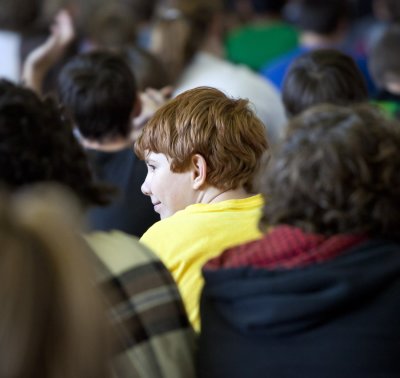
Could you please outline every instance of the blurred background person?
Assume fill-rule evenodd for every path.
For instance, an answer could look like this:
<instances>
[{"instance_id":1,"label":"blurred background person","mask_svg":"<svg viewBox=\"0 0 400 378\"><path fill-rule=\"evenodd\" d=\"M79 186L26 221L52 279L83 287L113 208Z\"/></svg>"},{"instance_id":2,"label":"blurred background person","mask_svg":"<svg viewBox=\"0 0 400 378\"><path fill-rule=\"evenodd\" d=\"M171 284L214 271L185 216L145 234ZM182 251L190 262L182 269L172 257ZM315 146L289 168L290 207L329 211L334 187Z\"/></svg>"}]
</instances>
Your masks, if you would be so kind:
<instances>
[{"instance_id":1,"label":"blurred background person","mask_svg":"<svg viewBox=\"0 0 400 378\"><path fill-rule=\"evenodd\" d=\"M224 39L224 43L227 59L235 63L241 63L246 65L256 71L258 71L271 60L278 57L295 48L298 44L298 33L295 27L291 25L283 19L283 10L288 0L248 0L249 6L251 10L251 18L247 22L228 31Z\"/></svg>"},{"instance_id":2,"label":"blurred background person","mask_svg":"<svg viewBox=\"0 0 400 378\"><path fill-rule=\"evenodd\" d=\"M116 339L112 352L113 372L118 377L162 377L166 376L183 377L194 377L194 334L189 324L178 289L169 272L157 257L134 237L120 231L85 233L83 236L90 247L98 286L103 290L108 318L115 329ZM73 127L51 99L42 99L32 91L0 79L0 183L13 193L38 183L54 182L71 190L76 196L83 212L91 206L109 203L113 191L107 187L95 182L86 155L73 134Z\"/></svg>"},{"instance_id":3,"label":"blurred background person","mask_svg":"<svg viewBox=\"0 0 400 378\"><path fill-rule=\"evenodd\" d=\"M147 173L146 165L134 154L131 136L133 129L133 121L141 112L141 104L135 79L128 65L120 55L106 51L92 51L94 52L79 55L71 59L61 70L58 81L58 94L61 103L68 112L79 135L79 141L84 147L92 170L97 181L113 186L119 191L109 205L92 207L88 212L88 225L93 230L109 231L115 229L140 237L153 224L159 219L154 212L150 200L144 196L140 189Z\"/></svg>"},{"instance_id":4,"label":"blurred background person","mask_svg":"<svg viewBox=\"0 0 400 378\"><path fill-rule=\"evenodd\" d=\"M316 49L308 52L296 58L289 67L284 79L282 91L282 99L288 116L292 117L317 104L328 103L346 106L354 104L368 101L368 93L365 80L361 72L354 61L351 57L337 50L331 49Z\"/></svg>"},{"instance_id":5,"label":"blurred background person","mask_svg":"<svg viewBox=\"0 0 400 378\"><path fill-rule=\"evenodd\" d=\"M381 106L388 115L395 118L400 118L400 54L398 48L400 41L400 24L396 24L388 28L375 43L371 50L369 58L369 67L373 78L379 90L375 98L378 105Z\"/></svg>"},{"instance_id":6,"label":"blurred background person","mask_svg":"<svg viewBox=\"0 0 400 378\"><path fill-rule=\"evenodd\" d=\"M287 11L287 17L299 30L299 46L286 54L265 65L259 72L266 78L273 82L281 91L284 78L290 64L297 57L313 49L324 48L338 49L346 53L345 42L349 31L350 11L348 0L328 0L322 2L318 0L293 0L288 4ZM366 56L362 53L355 51L347 51L347 53L353 57L366 80L370 97L375 93L375 88L368 70Z\"/></svg>"},{"instance_id":7,"label":"blurred background person","mask_svg":"<svg viewBox=\"0 0 400 378\"><path fill-rule=\"evenodd\" d=\"M261 187L266 199L261 225L264 235L261 239L229 249L206 263L203 272L205 283L201 301L201 329L199 349L199 377L254 377L267 376L287 378L353 377L394 377L400 374L400 362L398 356L400 325L396 318L400 310L400 220L399 215L400 193L400 127L383 116L374 106L365 104L352 107L321 105L312 108L291 119L286 136L264 172Z\"/></svg>"},{"instance_id":8,"label":"blurred background person","mask_svg":"<svg viewBox=\"0 0 400 378\"><path fill-rule=\"evenodd\" d=\"M278 93L269 81L265 80L245 66L237 66L223 58L223 23L221 18L223 9L221 1L197 1L178 1L176 5L160 7L154 23L150 48L165 65L171 78L174 89L172 95L175 96L187 90L201 86L209 86L220 90L229 96L235 98L248 98L257 115L265 125L271 145L275 143L281 135L282 128L286 120L282 103Z\"/></svg>"},{"instance_id":9,"label":"blurred background person","mask_svg":"<svg viewBox=\"0 0 400 378\"><path fill-rule=\"evenodd\" d=\"M94 272L91 267L90 256L87 246L79 236L80 222L75 202L61 190L54 192L42 188L11 197L2 192L0 196L0 240L2 247L0 253L0 273L2 277L2 284L0 288L0 301L2 309L0 313L0 377L31 377L55 378L61 375L65 377L100 378L112 377L110 366L111 354L111 329L108 329L102 299L93 285L95 279Z\"/></svg>"}]
</instances>

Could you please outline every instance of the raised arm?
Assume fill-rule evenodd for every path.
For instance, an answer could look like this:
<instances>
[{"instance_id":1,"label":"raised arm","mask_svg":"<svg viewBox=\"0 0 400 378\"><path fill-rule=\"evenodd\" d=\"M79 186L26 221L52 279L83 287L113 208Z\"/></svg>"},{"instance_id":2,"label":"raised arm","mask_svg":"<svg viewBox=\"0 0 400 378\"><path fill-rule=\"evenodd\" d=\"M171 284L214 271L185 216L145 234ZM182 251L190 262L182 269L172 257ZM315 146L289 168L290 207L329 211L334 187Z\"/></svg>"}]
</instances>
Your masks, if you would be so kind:
<instances>
[{"instance_id":1,"label":"raised arm","mask_svg":"<svg viewBox=\"0 0 400 378\"><path fill-rule=\"evenodd\" d=\"M27 57L23 65L22 74L22 80L24 84L34 90L39 94L41 93L43 79L48 71L61 59L70 43L71 43L75 36L75 32L71 16L66 10L62 10L55 16L54 23L51 27L51 33L46 41L31 52Z\"/></svg>"}]
</instances>

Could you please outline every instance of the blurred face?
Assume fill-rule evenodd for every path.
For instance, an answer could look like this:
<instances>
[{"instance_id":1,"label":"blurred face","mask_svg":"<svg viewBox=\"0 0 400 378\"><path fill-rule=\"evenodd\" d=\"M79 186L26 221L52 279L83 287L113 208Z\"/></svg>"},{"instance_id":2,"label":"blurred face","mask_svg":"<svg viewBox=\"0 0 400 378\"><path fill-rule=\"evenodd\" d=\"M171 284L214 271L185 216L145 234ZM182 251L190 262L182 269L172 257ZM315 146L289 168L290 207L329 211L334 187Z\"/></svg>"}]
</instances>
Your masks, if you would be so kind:
<instances>
[{"instance_id":1,"label":"blurred face","mask_svg":"<svg viewBox=\"0 0 400 378\"><path fill-rule=\"evenodd\" d=\"M155 211L160 214L161 219L167 218L176 212L183 209L192 204L196 203L196 193L193 187L192 179L193 175L191 170L181 173L175 173L170 170L170 164L166 155L159 153L149 152L145 160L148 170L147 176L141 188L142 192L146 195L150 196Z\"/></svg>"}]
</instances>

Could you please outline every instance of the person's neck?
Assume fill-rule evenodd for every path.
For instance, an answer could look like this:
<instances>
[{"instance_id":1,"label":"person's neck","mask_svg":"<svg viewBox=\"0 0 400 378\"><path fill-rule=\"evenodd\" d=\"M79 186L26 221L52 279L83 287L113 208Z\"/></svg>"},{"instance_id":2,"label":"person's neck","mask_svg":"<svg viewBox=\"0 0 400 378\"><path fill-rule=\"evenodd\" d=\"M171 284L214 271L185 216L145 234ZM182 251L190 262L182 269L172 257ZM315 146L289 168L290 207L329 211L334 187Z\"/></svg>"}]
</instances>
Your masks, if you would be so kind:
<instances>
[{"instance_id":1,"label":"person's neck","mask_svg":"<svg viewBox=\"0 0 400 378\"><path fill-rule=\"evenodd\" d=\"M200 193L198 203L209 204L213 203L217 203L228 200L237 199L243 199L252 196L252 194L249 194L243 187L235 189L225 190L221 190L214 187L210 187Z\"/></svg>"},{"instance_id":2,"label":"person's neck","mask_svg":"<svg viewBox=\"0 0 400 378\"><path fill-rule=\"evenodd\" d=\"M311 32L303 32L300 36L300 45L306 48L329 48L339 44L340 38L336 35L323 35Z\"/></svg>"},{"instance_id":3,"label":"person's neck","mask_svg":"<svg viewBox=\"0 0 400 378\"><path fill-rule=\"evenodd\" d=\"M219 39L215 36L210 36L210 37L206 39L201 48L199 51L204 52L216 57L224 59L224 49L222 44Z\"/></svg>"},{"instance_id":4,"label":"person's neck","mask_svg":"<svg viewBox=\"0 0 400 378\"><path fill-rule=\"evenodd\" d=\"M133 142L129 138L117 137L116 138L104 140L105 141L96 141L83 138L81 139L81 143L85 148L95 150L107 152L113 152L122 150L131 146Z\"/></svg>"},{"instance_id":5,"label":"person's neck","mask_svg":"<svg viewBox=\"0 0 400 378\"><path fill-rule=\"evenodd\" d=\"M251 22L251 24L256 25L263 25L267 23L269 23L282 22L283 20L280 14L278 13L264 13L262 14L258 14L254 16Z\"/></svg>"},{"instance_id":6,"label":"person's neck","mask_svg":"<svg viewBox=\"0 0 400 378\"><path fill-rule=\"evenodd\" d=\"M396 81L391 81L386 84L386 88L387 92L388 92L395 96L400 96L400 80L394 80Z\"/></svg>"}]
</instances>

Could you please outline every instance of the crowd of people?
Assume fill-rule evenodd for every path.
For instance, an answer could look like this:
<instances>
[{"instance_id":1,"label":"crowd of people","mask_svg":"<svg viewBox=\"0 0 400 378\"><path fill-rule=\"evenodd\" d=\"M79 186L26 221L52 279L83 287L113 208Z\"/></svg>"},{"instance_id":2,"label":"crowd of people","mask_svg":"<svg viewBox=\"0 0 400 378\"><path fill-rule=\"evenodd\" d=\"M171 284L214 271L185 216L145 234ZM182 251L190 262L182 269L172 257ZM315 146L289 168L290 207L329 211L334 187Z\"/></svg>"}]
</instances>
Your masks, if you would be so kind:
<instances>
[{"instance_id":1,"label":"crowd of people","mask_svg":"<svg viewBox=\"0 0 400 378\"><path fill-rule=\"evenodd\" d=\"M95 0L0 0L0 251L0 270L3 280L0 289L0 378L21 377L64 378L135 377L145 378L344 377L399 378L400 325L396 319L400 311L400 59L400 3L395 0Z\"/></svg>"}]
</instances>

